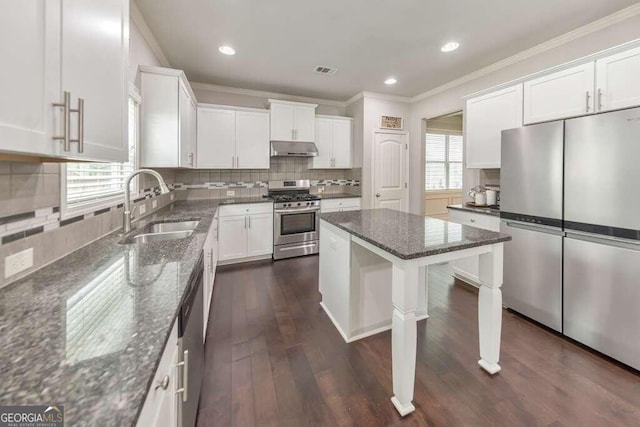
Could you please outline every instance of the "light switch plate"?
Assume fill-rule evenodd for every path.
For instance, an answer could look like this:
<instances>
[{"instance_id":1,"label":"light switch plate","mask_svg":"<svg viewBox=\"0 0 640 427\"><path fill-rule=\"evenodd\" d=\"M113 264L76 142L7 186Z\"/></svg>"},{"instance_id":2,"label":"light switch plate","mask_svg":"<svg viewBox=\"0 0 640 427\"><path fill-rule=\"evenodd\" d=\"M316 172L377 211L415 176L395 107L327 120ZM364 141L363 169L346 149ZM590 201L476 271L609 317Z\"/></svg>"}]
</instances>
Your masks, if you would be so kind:
<instances>
[{"instance_id":1,"label":"light switch plate","mask_svg":"<svg viewBox=\"0 0 640 427\"><path fill-rule=\"evenodd\" d=\"M140 215L144 215L146 212L146 204L141 204L139 207L139 213Z\"/></svg>"},{"instance_id":2,"label":"light switch plate","mask_svg":"<svg viewBox=\"0 0 640 427\"><path fill-rule=\"evenodd\" d=\"M152 203L152 209L156 209L157 207L157 200L153 200Z\"/></svg>"},{"instance_id":3,"label":"light switch plate","mask_svg":"<svg viewBox=\"0 0 640 427\"><path fill-rule=\"evenodd\" d=\"M235 190L227 190L226 192L226 196L231 197L235 196Z\"/></svg>"},{"instance_id":4,"label":"light switch plate","mask_svg":"<svg viewBox=\"0 0 640 427\"><path fill-rule=\"evenodd\" d=\"M5 257L5 266L4 277L7 278L14 275L19 273L33 266L33 248L29 248L18 253Z\"/></svg>"}]
</instances>

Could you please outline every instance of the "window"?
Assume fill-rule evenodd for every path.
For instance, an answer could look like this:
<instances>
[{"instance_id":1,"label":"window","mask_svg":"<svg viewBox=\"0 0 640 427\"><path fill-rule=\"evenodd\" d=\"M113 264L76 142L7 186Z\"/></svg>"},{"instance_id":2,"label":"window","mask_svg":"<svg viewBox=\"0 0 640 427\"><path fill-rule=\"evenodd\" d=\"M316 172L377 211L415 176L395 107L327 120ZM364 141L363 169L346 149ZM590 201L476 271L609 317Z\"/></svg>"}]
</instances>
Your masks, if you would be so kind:
<instances>
[{"instance_id":1,"label":"window","mask_svg":"<svg viewBox=\"0 0 640 427\"><path fill-rule=\"evenodd\" d=\"M136 150L139 133L138 129L139 119L139 98L131 97L128 104L128 127L129 161L124 163L70 163L66 164L63 183L63 200L65 212L71 211L75 212L88 210L97 206L109 205L117 198L121 198L124 193L124 182L127 176L136 169ZM137 192L136 179L131 185L133 195Z\"/></svg>"},{"instance_id":2,"label":"window","mask_svg":"<svg viewBox=\"0 0 640 427\"><path fill-rule=\"evenodd\" d=\"M463 139L462 135L453 133L426 133L425 150L426 154L425 163L425 190L439 190L462 189L463 161Z\"/></svg>"}]
</instances>

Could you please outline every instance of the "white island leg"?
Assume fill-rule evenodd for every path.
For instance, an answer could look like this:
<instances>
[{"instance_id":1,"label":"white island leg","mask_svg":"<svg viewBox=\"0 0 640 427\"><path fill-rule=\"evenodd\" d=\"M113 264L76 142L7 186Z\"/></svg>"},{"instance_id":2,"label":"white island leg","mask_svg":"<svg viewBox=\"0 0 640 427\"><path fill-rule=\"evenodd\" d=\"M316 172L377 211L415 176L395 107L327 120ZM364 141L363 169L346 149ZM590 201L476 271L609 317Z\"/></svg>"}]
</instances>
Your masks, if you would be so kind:
<instances>
[{"instance_id":1,"label":"white island leg","mask_svg":"<svg viewBox=\"0 0 640 427\"><path fill-rule=\"evenodd\" d=\"M481 286L479 291L478 306L479 339L480 355L479 365L489 373L494 374L500 371L499 361L501 338L502 310L502 296L500 288L503 281L503 243L492 245L492 252L480 255L479 278Z\"/></svg>"},{"instance_id":2,"label":"white island leg","mask_svg":"<svg viewBox=\"0 0 640 427\"><path fill-rule=\"evenodd\" d=\"M401 266L393 264L392 271L392 299L393 305L392 328L392 371L394 396L390 399L402 417L414 411L416 407L412 404L414 388L417 344L417 325L416 314L418 299L418 288L420 284L419 267L405 264Z\"/></svg>"}]
</instances>

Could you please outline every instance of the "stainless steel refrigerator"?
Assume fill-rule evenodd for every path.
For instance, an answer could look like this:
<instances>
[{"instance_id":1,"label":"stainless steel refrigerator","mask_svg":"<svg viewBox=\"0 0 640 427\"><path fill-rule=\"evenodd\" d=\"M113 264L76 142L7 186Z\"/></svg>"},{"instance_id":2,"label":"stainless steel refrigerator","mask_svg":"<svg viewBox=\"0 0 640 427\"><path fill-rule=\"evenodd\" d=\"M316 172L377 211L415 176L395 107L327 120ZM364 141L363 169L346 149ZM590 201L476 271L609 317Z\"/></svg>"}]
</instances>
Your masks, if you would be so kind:
<instances>
[{"instance_id":1,"label":"stainless steel refrigerator","mask_svg":"<svg viewBox=\"0 0 640 427\"><path fill-rule=\"evenodd\" d=\"M501 184L502 230L513 235L513 242L505 246L504 297L505 305L578 341L635 368L640 370L640 187L640 108L632 109L530 126L503 132Z\"/></svg>"}]
</instances>

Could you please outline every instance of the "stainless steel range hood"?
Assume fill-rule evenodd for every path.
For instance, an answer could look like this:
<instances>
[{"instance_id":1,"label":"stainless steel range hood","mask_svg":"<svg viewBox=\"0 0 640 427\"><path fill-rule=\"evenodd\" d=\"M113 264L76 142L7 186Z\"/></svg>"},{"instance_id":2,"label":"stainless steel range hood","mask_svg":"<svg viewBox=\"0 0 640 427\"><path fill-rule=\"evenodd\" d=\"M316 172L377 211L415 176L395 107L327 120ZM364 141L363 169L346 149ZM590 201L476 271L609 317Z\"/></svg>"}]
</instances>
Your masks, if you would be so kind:
<instances>
[{"instance_id":1,"label":"stainless steel range hood","mask_svg":"<svg viewBox=\"0 0 640 427\"><path fill-rule=\"evenodd\" d=\"M278 141L271 141L271 157L311 157L318 156L318 149L314 142L300 142Z\"/></svg>"}]
</instances>

